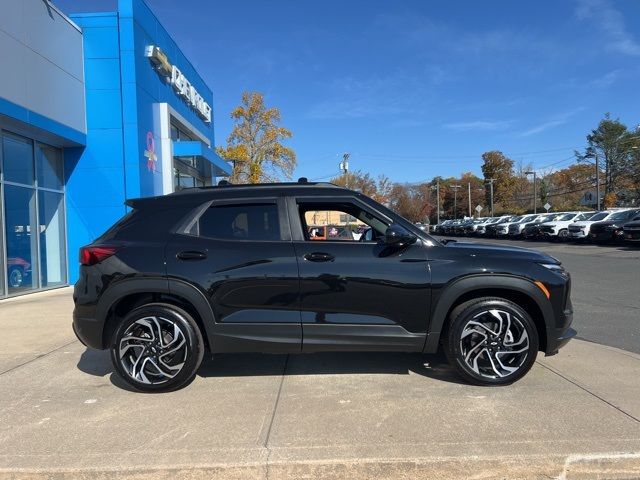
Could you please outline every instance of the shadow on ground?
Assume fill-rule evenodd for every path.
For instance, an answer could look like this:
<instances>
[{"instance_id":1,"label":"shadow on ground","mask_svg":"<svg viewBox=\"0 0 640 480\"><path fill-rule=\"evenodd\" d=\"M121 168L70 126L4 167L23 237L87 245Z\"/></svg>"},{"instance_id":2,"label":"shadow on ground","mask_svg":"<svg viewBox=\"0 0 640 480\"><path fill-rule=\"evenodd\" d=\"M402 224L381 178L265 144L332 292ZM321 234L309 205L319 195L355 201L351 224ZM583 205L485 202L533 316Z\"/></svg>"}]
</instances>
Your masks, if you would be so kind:
<instances>
[{"instance_id":1,"label":"shadow on ground","mask_svg":"<svg viewBox=\"0 0 640 480\"><path fill-rule=\"evenodd\" d=\"M245 354L217 354L205 359L197 375L204 378L215 377L233 377L287 375L369 374L404 375L412 373L435 379L452 383L464 383L450 366L443 354L356 352L327 352L295 355ZM109 351L85 349L77 365L78 369L87 374L102 377L109 375L112 383L120 388L132 390L115 372L111 364Z\"/></svg>"}]
</instances>

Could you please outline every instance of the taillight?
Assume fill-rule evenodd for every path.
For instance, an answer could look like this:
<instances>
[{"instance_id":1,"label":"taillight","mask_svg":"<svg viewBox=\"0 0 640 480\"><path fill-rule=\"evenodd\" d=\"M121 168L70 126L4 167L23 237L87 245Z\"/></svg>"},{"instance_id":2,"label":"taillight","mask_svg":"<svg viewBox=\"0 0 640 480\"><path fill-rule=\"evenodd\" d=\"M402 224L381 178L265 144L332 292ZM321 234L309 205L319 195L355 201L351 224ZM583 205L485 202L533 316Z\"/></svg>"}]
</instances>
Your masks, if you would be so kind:
<instances>
[{"instance_id":1,"label":"taillight","mask_svg":"<svg viewBox=\"0 0 640 480\"><path fill-rule=\"evenodd\" d=\"M104 245L98 246L86 246L81 248L80 251L79 258L81 265L91 266L96 264L115 254L120 247Z\"/></svg>"}]
</instances>

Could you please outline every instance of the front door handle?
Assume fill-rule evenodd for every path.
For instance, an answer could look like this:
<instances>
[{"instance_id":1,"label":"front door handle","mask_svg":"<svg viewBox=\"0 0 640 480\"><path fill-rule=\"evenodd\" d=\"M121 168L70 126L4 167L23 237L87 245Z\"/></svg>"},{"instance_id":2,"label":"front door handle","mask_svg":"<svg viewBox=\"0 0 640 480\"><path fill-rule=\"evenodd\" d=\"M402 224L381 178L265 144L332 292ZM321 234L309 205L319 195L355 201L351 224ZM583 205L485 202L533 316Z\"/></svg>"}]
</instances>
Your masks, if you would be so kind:
<instances>
[{"instance_id":1,"label":"front door handle","mask_svg":"<svg viewBox=\"0 0 640 480\"><path fill-rule=\"evenodd\" d=\"M336 258L334 256L328 253L322 252L312 252L314 253L309 253L305 254L303 258L306 260L314 262L325 262L332 261Z\"/></svg>"},{"instance_id":2,"label":"front door handle","mask_svg":"<svg viewBox=\"0 0 640 480\"><path fill-rule=\"evenodd\" d=\"M207 255L205 252L197 251L184 251L180 252L176 255L178 259L185 260L199 260L206 259Z\"/></svg>"}]
</instances>

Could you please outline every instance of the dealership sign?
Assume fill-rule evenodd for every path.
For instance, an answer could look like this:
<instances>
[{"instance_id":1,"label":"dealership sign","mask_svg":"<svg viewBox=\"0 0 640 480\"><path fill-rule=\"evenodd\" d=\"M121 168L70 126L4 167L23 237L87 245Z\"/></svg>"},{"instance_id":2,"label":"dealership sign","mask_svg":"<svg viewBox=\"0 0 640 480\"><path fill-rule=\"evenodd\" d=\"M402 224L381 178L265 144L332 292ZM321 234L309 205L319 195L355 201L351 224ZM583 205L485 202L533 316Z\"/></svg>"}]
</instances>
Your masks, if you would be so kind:
<instances>
[{"instance_id":1,"label":"dealership sign","mask_svg":"<svg viewBox=\"0 0 640 480\"><path fill-rule=\"evenodd\" d=\"M211 107L203 98L178 68L170 63L165 53L158 46L150 45L146 47L145 55L151 62L159 73L165 76L169 81L178 95L182 97L207 123L211 123Z\"/></svg>"}]
</instances>

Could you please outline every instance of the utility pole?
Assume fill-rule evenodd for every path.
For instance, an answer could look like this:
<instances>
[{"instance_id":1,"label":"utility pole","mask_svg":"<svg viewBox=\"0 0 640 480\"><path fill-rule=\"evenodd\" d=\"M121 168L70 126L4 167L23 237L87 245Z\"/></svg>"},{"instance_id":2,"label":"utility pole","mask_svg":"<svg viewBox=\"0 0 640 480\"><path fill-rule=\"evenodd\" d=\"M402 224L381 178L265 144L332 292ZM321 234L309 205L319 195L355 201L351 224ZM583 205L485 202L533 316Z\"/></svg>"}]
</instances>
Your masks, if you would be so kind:
<instances>
[{"instance_id":1,"label":"utility pole","mask_svg":"<svg viewBox=\"0 0 640 480\"><path fill-rule=\"evenodd\" d=\"M440 222L440 208L439 189L439 180L437 180L436 185L435 187L433 186L431 186L432 191L435 188L436 192L437 202L437 224L441 223Z\"/></svg>"},{"instance_id":2,"label":"utility pole","mask_svg":"<svg viewBox=\"0 0 640 480\"><path fill-rule=\"evenodd\" d=\"M533 213L537 215L537 197L536 190L537 192L536 185L536 172L534 171L529 171L525 172L525 175L533 175Z\"/></svg>"},{"instance_id":3,"label":"utility pole","mask_svg":"<svg viewBox=\"0 0 640 480\"><path fill-rule=\"evenodd\" d=\"M454 219L457 219L457 192L460 187L461 189L461 185L451 185L451 189L452 187L454 190Z\"/></svg>"},{"instance_id":4,"label":"utility pole","mask_svg":"<svg viewBox=\"0 0 640 480\"><path fill-rule=\"evenodd\" d=\"M472 217L471 195L471 182L468 182L468 205L469 217Z\"/></svg>"},{"instance_id":5,"label":"utility pole","mask_svg":"<svg viewBox=\"0 0 640 480\"><path fill-rule=\"evenodd\" d=\"M597 207L597 211L600 211L601 207L600 187L599 168L599 157L597 151L596 152L594 148L595 161L596 177L596 187Z\"/></svg>"},{"instance_id":6,"label":"utility pole","mask_svg":"<svg viewBox=\"0 0 640 480\"><path fill-rule=\"evenodd\" d=\"M494 205L493 207L494 201L493 203L494 191L493 184L495 180L494 178L491 178L486 180L487 182L490 186L490 205L491 217L495 216L494 215Z\"/></svg>"},{"instance_id":7,"label":"utility pole","mask_svg":"<svg viewBox=\"0 0 640 480\"><path fill-rule=\"evenodd\" d=\"M350 154L348 153L344 153L343 156L343 160L339 165L339 169L342 171L345 178L345 185L348 189L349 187L348 176L349 164L349 160Z\"/></svg>"}]
</instances>

